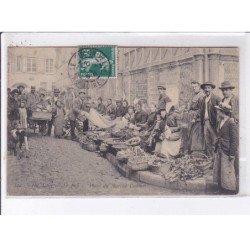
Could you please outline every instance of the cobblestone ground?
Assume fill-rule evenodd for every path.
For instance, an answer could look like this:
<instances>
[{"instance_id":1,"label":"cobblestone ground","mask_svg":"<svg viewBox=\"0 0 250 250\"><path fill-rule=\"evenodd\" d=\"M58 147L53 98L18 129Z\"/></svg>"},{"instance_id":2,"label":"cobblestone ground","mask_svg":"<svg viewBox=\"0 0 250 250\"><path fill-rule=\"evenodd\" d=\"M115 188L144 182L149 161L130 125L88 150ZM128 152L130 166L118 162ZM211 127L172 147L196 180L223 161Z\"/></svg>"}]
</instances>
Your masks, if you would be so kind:
<instances>
[{"instance_id":1,"label":"cobblestone ground","mask_svg":"<svg viewBox=\"0 0 250 250\"><path fill-rule=\"evenodd\" d=\"M29 138L30 151L29 158L22 158L19 160L12 155L8 155L7 172L7 188L8 194L17 196L22 195L38 196L47 195L53 195L60 196L64 195L71 196L83 196L88 195L92 196L101 195L173 195L188 194L183 191L179 192L132 181L124 177L105 159L94 153L83 150L77 142L73 142L69 140L60 139L56 139L52 137L43 137L38 135L34 135Z\"/></svg>"}]
</instances>

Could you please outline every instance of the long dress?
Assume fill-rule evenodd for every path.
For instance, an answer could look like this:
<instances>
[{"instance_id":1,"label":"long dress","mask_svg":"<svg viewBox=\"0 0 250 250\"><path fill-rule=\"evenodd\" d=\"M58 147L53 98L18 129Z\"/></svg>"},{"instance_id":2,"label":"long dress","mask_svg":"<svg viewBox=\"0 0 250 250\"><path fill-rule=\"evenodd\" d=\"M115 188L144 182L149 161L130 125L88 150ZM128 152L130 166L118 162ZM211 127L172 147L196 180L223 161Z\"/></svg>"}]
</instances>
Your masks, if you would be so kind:
<instances>
[{"instance_id":1,"label":"long dress","mask_svg":"<svg viewBox=\"0 0 250 250\"><path fill-rule=\"evenodd\" d=\"M61 137L63 133L64 121L65 123L64 114L64 109L62 108L58 108L57 106L56 113L56 114L54 118L54 135L57 137Z\"/></svg>"},{"instance_id":2,"label":"long dress","mask_svg":"<svg viewBox=\"0 0 250 250\"><path fill-rule=\"evenodd\" d=\"M218 136L217 140L215 144L215 151L216 151L213 169L213 180L215 184L218 184L219 188L222 188L226 190L232 191L236 191L238 187L237 179L234 166L235 160L237 159L238 147L238 132L237 126L233 118L229 118L223 125L218 128ZM229 156L236 157L230 161Z\"/></svg>"},{"instance_id":3,"label":"long dress","mask_svg":"<svg viewBox=\"0 0 250 250\"><path fill-rule=\"evenodd\" d=\"M188 149L189 153L193 152L194 151L204 151L205 149L204 133L201 124L199 116L199 112L200 100L204 95L201 90L200 92L194 95L191 102L190 107L188 114L189 123L189 127L188 132L189 130ZM194 122L191 121L194 120Z\"/></svg>"}]
</instances>

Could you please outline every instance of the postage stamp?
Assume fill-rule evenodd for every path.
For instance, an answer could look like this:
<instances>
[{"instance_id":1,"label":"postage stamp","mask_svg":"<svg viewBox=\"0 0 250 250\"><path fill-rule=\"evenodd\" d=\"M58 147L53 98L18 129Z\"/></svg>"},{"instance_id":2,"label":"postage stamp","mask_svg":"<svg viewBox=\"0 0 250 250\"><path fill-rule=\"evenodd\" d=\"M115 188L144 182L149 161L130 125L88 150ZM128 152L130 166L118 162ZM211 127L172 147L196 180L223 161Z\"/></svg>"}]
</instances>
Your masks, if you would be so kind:
<instances>
[{"instance_id":1,"label":"postage stamp","mask_svg":"<svg viewBox=\"0 0 250 250\"><path fill-rule=\"evenodd\" d=\"M113 46L106 46L102 47L83 47L79 48L78 53L79 73L79 77L82 78L92 78L90 77L99 78L105 78L116 77L116 48Z\"/></svg>"}]
</instances>

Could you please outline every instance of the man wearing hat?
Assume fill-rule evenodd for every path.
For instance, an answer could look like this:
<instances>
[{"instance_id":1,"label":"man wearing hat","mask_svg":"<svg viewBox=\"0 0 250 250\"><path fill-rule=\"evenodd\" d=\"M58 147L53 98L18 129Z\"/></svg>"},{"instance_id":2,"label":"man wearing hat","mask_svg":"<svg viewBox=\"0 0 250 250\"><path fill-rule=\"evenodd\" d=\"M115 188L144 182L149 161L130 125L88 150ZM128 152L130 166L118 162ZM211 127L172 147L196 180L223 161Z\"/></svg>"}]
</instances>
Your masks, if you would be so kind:
<instances>
[{"instance_id":1,"label":"man wearing hat","mask_svg":"<svg viewBox=\"0 0 250 250\"><path fill-rule=\"evenodd\" d=\"M213 148L216 137L217 119L217 111L215 107L215 106L220 105L219 104L221 100L219 97L212 93L212 91L215 87L214 83L208 82L205 83L201 84L201 88L202 88L205 94L201 101L200 116L201 120L201 124L204 130L204 134L205 144L207 156L212 157L213 155Z\"/></svg>"},{"instance_id":2,"label":"man wearing hat","mask_svg":"<svg viewBox=\"0 0 250 250\"><path fill-rule=\"evenodd\" d=\"M17 87L19 94L18 101L19 99L19 106L21 102L24 102L26 105L27 100L27 96L25 92L25 86L23 84L19 84Z\"/></svg>"},{"instance_id":3,"label":"man wearing hat","mask_svg":"<svg viewBox=\"0 0 250 250\"><path fill-rule=\"evenodd\" d=\"M83 132L89 131L88 130L89 126L89 122L87 118L81 115L82 111L86 111L88 110L87 103L87 99L85 91L82 89L77 93L79 93L78 97L74 100L73 106L71 110L69 112L68 117L70 121L71 131L71 140L76 140L77 138L75 134L76 123L76 119L78 118L82 118L80 119L83 123Z\"/></svg>"},{"instance_id":4,"label":"man wearing hat","mask_svg":"<svg viewBox=\"0 0 250 250\"><path fill-rule=\"evenodd\" d=\"M236 175L234 166L234 162L236 159L236 155L238 151L238 139L237 126L233 118L230 118L232 111L230 107L226 107L220 104L214 108L216 108L218 113L217 113L219 121L218 126L218 137L215 144L215 158L213 172L214 170L213 176L213 180L214 184L218 185L219 191L226 194L233 194L237 192L237 186Z\"/></svg>"},{"instance_id":5,"label":"man wearing hat","mask_svg":"<svg viewBox=\"0 0 250 250\"><path fill-rule=\"evenodd\" d=\"M35 86L31 86L31 90L30 93L27 94L27 103L26 107L27 105L28 117L30 117L31 116L33 111L35 110L36 106L36 105L39 101L39 95L37 94Z\"/></svg>"},{"instance_id":6,"label":"man wearing hat","mask_svg":"<svg viewBox=\"0 0 250 250\"><path fill-rule=\"evenodd\" d=\"M232 111L231 117L234 118L236 123L240 122L239 121L239 101L238 97L235 96L232 92L235 87L228 81L224 81L226 82L222 82L221 85L220 89L221 89L223 95L222 104L226 106L224 107L231 107Z\"/></svg>"},{"instance_id":7,"label":"man wearing hat","mask_svg":"<svg viewBox=\"0 0 250 250\"><path fill-rule=\"evenodd\" d=\"M171 100L166 94L166 88L163 86L159 86L157 87L158 89L159 94L158 107L157 106L158 110L163 109L167 108L166 107L166 104L169 102L171 102Z\"/></svg>"}]
</instances>

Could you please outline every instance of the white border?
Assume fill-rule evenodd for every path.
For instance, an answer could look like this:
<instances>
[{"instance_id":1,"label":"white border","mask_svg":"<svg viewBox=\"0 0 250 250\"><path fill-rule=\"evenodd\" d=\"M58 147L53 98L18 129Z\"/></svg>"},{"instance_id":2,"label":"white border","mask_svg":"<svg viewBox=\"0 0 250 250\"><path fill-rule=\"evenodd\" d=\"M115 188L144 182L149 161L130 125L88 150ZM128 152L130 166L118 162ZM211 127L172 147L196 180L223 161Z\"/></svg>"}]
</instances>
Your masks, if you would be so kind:
<instances>
[{"instance_id":1,"label":"white border","mask_svg":"<svg viewBox=\"0 0 250 250\"><path fill-rule=\"evenodd\" d=\"M1 143L2 155L1 159L2 171L2 213L7 214L222 214L238 213L243 214L249 213L250 209L250 181L250 172L247 163L249 163L249 156L246 149L249 148L249 134L247 133L249 126L249 120L246 109L250 103L250 99L245 97L249 92L249 88L247 84L250 80L250 73L246 70L250 68L250 36L243 33L133 33L6 33L2 35L2 73L2 87L1 92L2 96L1 129ZM240 134L241 138L240 145L240 185L241 194L236 197L196 197L141 198L81 198L8 198L6 196L6 121L6 109L7 97L6 93L7 85L7 46L77 46L79 45L106 45L129 46L166 46L185 47L189 46L212 47L236 46L240 48Z\"/></svg>"}]
</instances>

